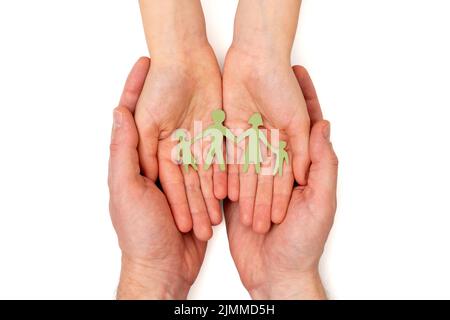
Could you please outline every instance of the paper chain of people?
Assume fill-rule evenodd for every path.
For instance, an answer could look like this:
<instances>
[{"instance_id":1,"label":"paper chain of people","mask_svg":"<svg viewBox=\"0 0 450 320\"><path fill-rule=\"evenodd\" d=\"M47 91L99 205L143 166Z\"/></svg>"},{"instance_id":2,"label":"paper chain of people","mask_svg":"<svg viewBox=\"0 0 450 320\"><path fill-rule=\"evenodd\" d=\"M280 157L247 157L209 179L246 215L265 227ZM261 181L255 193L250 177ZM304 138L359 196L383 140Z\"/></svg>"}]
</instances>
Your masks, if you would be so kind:
<instances>
[{"instance_id":1,"label":"paper chain of people","mask_svg":"<svg viewBox=\"0 0 450 320\"><path fill-rule=\"evenodd\" d=\"M177 151L178 162L182 164L187 172L190 165L195 171L198 171L197 162L191 151L191 146L203 138L210 137L211 141L204 165L204 170L208 169L216 157L216 163L218 163L221 171L225 171L225 162L223 150L224 137L234 143L240 143L248 137L248 142L245 148L245 153L243 168L244 172L248 171L249 164L254 164L256 173L260 174L262 159L260 145L261 141L275 156L275 163L272 174L276 176L276 172L281 176L284 162L289 163L288 153L285 149L287 144L286 141L279 141L278 147L271 145L268 141L263 131L259 129L263 124L262 118L260 113L255 113L249 118L248 122L252 127L248 129L236 137L230 129L226 127L223 123L225 119L225 111L218 109L212 112L213 123L192 141L185 130L181 129L175 130L175 136L178 141Z\"/></svg>"}]
</instances>

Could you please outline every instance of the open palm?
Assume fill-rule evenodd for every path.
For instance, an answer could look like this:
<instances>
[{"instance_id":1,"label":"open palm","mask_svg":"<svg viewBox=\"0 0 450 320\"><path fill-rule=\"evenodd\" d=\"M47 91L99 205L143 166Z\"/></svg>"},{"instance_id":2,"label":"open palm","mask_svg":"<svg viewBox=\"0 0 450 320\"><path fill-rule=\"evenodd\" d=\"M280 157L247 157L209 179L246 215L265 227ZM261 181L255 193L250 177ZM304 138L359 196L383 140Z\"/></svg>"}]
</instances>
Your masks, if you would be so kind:
<instances>
[{"instance_id":1,"label":"open palm","mask_svg":"<svg viewBox=\"0 0 450 320\"><path fill-rule=\"evenodd\" d=\"M194 135L194 121L201 121L204 128L211 123L211 112L222 106L221 81L221 75L214 55L210 47L194 53L183 62L158 63L153 61L144 86L136 111L136 122L140 136L139 151L140 160L144 175L154 180L159 176L162 187L166 195L177 225L180 231L187 232L193 228L195 235L202 240L208 240L212 235L211 224L215 225L221 223L221 214L219 199L226 197L226 173L212 168L205 170L200 164L198 173L191 166L187 172L174 163L172 157L172 151L177 144L172 135L176 129L185 129Z\"/></svg>"},{"instance_id":2,"label":"open palm","mask_svg":"<svg viewBox=\"0 0 450 320\"><path fill-rule=\"evenodd\" d=\"M258 112L262 115L265 129L279 129L281 139L288 142L287 148L293 167L287 165L283 170L283 176L275 176L261 174L257 175L252 165L246 174L238 165L229 165L228 172L228 195L231 200L239 202L241 220L245 226L253 225L253 229L258 232L263 233L268 231L272 222L279 223L284 219L291 194L295 176L298 183L304 185L307 170L309 163L308 146L309 136L309 119L305 101L293 71L290 66L277 63L273 61L267 61L255 63L252 58L240 52L235 52L232 47L228 53L225 61L223 85L224 97L224 108L227 114L227 126L231 128L238 128L245 129L249 127L248 120L253 113ZM271 205L276 202L276 206Z\"/></svg>"},{"instance_id":3,"label":"open palm","mask_svg":"<svg viewBox=\"0 0 450 320\"><path fill-rule=\"evenodd\" d=\"M228 202L225 207L225 213L230 249L243 283L250 292L258 290L272 290L273 288L287 286L289 281L298 281L306 274L313 274L317 268L329 232L331 228L336 207L337 158L332 149L328 139L329 124L323 120L314 88L305 69L296 66L295 71L309 104L308 108L313 126L310 141L310 153L312 162L306 187L299 186L294 189L289 204L285 220L280 225L274 225L267 234L261 235L239 222L238 214L240 203Z\"/></svg>"},{"instance_id":4,"label":"open palm","mask_svg":"<svg viewBox=\"0 0 450 320\"><path fill-rule=\"evenodd\" d=\"M111 146L111 152L109 176L110 198L110 212L112 221L117 233L124 259L133 264L142 266L151 269L152 276L162 279L171 279L187 291L194 281L200 269L206 251L206 243L197 239L191 232L182 235L177 228L165 195L157 187L154 180L141 175L137 148L138 144L138 134L133 115L137 101L149 68L149 59L141 58L137 63L130 74L119 106L115 112L115 117L120 117L120 125L115 124ZM150 171L150 176L154 176L155 172Z\"/></svg>"}]
</instances>

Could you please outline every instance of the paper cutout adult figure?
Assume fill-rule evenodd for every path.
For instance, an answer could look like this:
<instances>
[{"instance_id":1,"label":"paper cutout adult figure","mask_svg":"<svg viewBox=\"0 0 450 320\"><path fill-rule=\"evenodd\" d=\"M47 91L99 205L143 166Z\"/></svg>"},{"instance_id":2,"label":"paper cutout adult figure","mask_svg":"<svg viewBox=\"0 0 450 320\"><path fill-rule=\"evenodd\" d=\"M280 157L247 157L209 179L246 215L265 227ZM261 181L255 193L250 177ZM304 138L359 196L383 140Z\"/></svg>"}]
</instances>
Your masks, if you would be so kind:
<instances>
[{"instance_id":1,"label":"paper cutout adult figure","mask_svg":"<svg viewBox=\"0 0 450 320\"><path fill-rule=\"evenodd\" d=\"M175 133L176 138L180 141L179 142L177 146L177 160L181 160L182 163L184 167L185 172L188 172L189 166L189 165L193 167L197 172L198 168L195 162L196 162L191 150L191 142L189 138L188 140L187 133L182 129L178 129Z\"/></svg>"},{"instance_id":2,"label":"paper cutout adult figure","mask_svg":"<svg viewBox=\"0 0 450 320\"><path fill-rule=\"evenodd\" d=\"M214 123L204 130L201 135L197 136L194 141L195 142L203 138L207 137L211 137L211 141L209 149L204 165L204 170L208 170L214 159L216 156L216 163L218 163L221 171L225 171L224 146L224 137L230 140L233 142L237 139L231 131L231 130L224 126L223 122L224 122L226 116L224 111L220 109L217 109L212 112L212 118Z\"/></svg>"},{"instance_id":3,"label":"paper cutout adult figure","mask_svg":"<svg viewBox=\"0 0 450 320\"><path fill-rule=\"evenodd\" d=\"M254 113L249 119L248 123L252 125L252 127L242 133L237 139L237 143L239 143L247 137L248 137L248 142L245 148L245 154L243 170L246 174L249 164L254 164L256 173L260 173L261 169L261 165L262 159L260 147L260 140L266 147L270 147L266 137L263 132L259 129L263 124L262 118L260 113Z\"/></svg>"}]
</instances>

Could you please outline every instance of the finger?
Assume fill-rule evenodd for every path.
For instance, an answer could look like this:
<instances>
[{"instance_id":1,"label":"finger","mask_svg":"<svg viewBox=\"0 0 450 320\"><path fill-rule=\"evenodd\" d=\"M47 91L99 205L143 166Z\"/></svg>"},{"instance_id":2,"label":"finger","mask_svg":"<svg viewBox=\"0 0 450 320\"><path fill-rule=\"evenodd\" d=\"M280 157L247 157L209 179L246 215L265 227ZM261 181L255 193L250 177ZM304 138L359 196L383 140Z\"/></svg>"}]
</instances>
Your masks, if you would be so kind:
<instances>
[{"instance_id":1,"label":"finger","mask_svg":"<svg viewBox=\"0 0 450 320\"><path fill-rule=\"evenodd\" d=\"M286 215L288 206L290 201L294 182L293 172L291 166L286 163L284 163L282 175L276 174L274 178L274 188L271 214L271 218L272 222L276 224L280 224L284 219Z\"/></svg>"},{"instance_id":2,"label":"finger","mask_svg":"<svg viewBox=\"0 0 450 320\"><path fill-rule=\"evenodd\" d=\"M338 160L336 155L330 142L330 126L329 122L323 120L316 123L313 128L311 134L311 143L310 147L311 151L311 159L312 163L308 180L308 188L311 188L316 191L315 193L319 194L329 200L331 199L335 199L336 191L338 167Z\"/></svg>"},{"instance_id":3,"label":"finger","mask_svg":"<svg viewBox=\"0 0 450 320\"><path fill-rule=\"evenodd\" d=\"M292 166L294 177L298 184L303 186L306 185L306 179L308 172L310 162L309 155L309 143L310 125L311 121L308 113L306 101L302 99L296 113L292 115L292 118L289 126L286 130L290 144L289 148L292 152ZM298 83L299 81L299 74L302 81L303 74L301 74L301 70L296 67L293 70Z\"/></svg>"},{"instance_id":4,"label":"finger","mask_svg":"<svg viewBox=\"0 0 450 320\"><path fill-rule=\"evenodd\" d=\"M159 132L158 127L152 123L141 124L139 121L137 123L140 135L138 147L138 151L139 155L142 174L154 182L155 182L158 176L158 154Z\"/></svg>"},{"instance_id":5,"label":"finger","mask_svg":"<svg viewBox=\"0 0 450 320\"><path fill-rule=\"evenodd\" d=\"M159 127L153 121L149 121L148 116L136 116L137 121L136 122L139 134L139 140L138 151L142 173L146 177L155 182L158 176L158 160L157 155L159 139ZM132 101L138 102L137 113L142 109L145 109L144 101L138 101L140 96L135 93L142 91L144 87L146 78L151 66L150 59L146 58L141 58L132 69L137 71L131 73L126 83L129 83L128 90L125 90L121 99L128 103Z\"/></svg>"},{"instance_id":6,"label":"finger","mask_svg":"<svg viewBox=\"0 0 450 320\"><path fill-rule=\"evenodd\" d=\"M114 110L113 121L114 121L111 139L110 150L110 160L109 177L110 187L119 186L138 177L140 172L137 149L138 135L133 116L127 108L123 107L118 107Z\"/></svg>"},{"instance_id":7,"label":"finger","mask_svg":"<svg viewBox=\"0 0 450 320\"><path fill-rule=\"evenodd\" d=\"M254 211L253 220L253 229L255 232L263 234L268 232L270 228L271 224L271 209L272 205L273 185L273 176L269 175L260 174L258 177Z\"/></svg>"},{"instance_id":8,"label":"finger","mask_svg":"<svg viewBox=\"0 0 450 320\"><path fill-rule=\"evenodd\" d=\"M178 165L174 163L169 159L160 159L159 177L161 185L169 203L177 227L180 231L185 233L191 231L193 224L185 189L183 176Z\"/></svg>"},{"instance_id":9,"label":"finger","mask_svg":"<svg viewBox=\"0 0 450 320\"><path fill-rule=\"evenodd\" d=\"M150 59L146 57L141 57L135 64L132 69L126 81L123 92L121 96L119 105L123 106L129 110L133 114L134 112L145 82L150 66Z\"/></svg>"},{"instance_id":10,"label":"finger","mask_svg":"<svg viewBox=\"0 0 450 320\"><path fill-rule=\"evenodd\" d=\"M293 70L302 91L306 102L307 108L311 123L312 125L318 121L323 120L323 116L322 112L316 91L312 80L308 72L304 67L300 66L294 66Z\"/></svg>"},{"instance_id":11,"label":"finger","mask_svg":"<svg viewBox=\"0 0 450 320\"><path fill-rule=\"evenodd\" d=\"M138 155L136 148L138 143L138 135L134 119L132 115L136 107L137 102L141 93L148 70L150 61L148 58L140 58L133 67L128 76L120 99L119 106L114 113L114 124L111 145L111 159L112 173L121 174L123 178L140 175L135 171L140 171L139 166L139 162L135 160ZM124 164L120 165L121 160Z\"/></svg>"},{"instance_id":12,"label":"finger","mask_svg":"<svg viewBox=\"0 0 450 320\"><path fill-rule=\"evenodd\" d=\"M239 200L240 181L239 174L239 166L235 164L231 164L227 166L228 168L228 182L227 180L228 187L228 197L231 201L235 202Z\"/></svg>"},{"instance_id":13,"label":"finger","mask_svg":"<svg viewBox=\"0 0 450 320\"><path fill-rule=\"evenodd\" d=\"M297 114L293 116L291 123L286 131L289 143L288 148L290 149L292 156L292 165L294 177L299 185L306 185L306 179L310 163L309 150L310 121L305 109L307 108L303 107L299 109Z\"/></svg>"},{"instance_id":14,"label":"finger","mask_svg":"<svg viewBox=\"0 0 450 320\"><path fill-rule=\"evenodd\" d=\"M240 219L242 223L246 226L251 226L253 221L253 215L255 199L257 187L257 176L254 165L250 165L247 172L245 173L241 164L239 175L239 184L240 188L239 193L239 199Z\"/></svg>"},{"instance_id":15,"label":"finger","mask_svg":"<svg viewBox=\"0 0 450 320\"><path fill-rule=\"evenodd\" d=\"M201 189L200 182L197 172L193 169L190 166L187 174L183 168L182 170L183 174L186 193L189 205L189 209L192 217L193 226L193 230L195 235L199 240L206 241L210 239L212 235L212 231L210 219L207 212L207 208L205 203Z\"/></svg>"},{"instance_id":16,"label":"finger","mask_svg":"<svg viewBox=\"0 0 450 320\"><path fill-rule=\"evenodd\" d=\"M216 198L216 199L221 200L225 199L227 196L227 172L225 171L220 170L219 166L215 164L213 166L213 172L214 190L214 194Z\"/></svg>"},{"instance_id":17,"label":"finger","mask_svg":"<svg viewBox=\"0 0 450 320\"><path fill-rule=\"evenodd\" d=\"M225 170L223 172L220 168L220 164L213 163L213 172L214 190L214 194L216 198L217 199L222 200L226 198L227 196L227 181L226 160L224 165L223 163L223 166L225 166ZM224 149L223 152L223 159L226 159L226 153Z\"/></svg>"},{"instance_id":18,"label":"finger","mask_svg":"<svg viewBox=\"0 0 450 320\"><path fill-rule=\"evenodd\" d=\"M235 146L235 141L231 141L227 140L226 147L226 162L230 164L227 165L227 195L229 200L235 202L239 200L239 167L237 163L238 156L236 154L238 150L236 144Z\"/></svg>"},{"instance_id":19,"label":"finger","mask_svg":"<svg viewBox=\"0 0 450 320\"><path fill-rule=\"evenodd\" d=\"M204 199L210 220L212 225L217 225L221 223L222 217L221 211L220 204L219 200L215 197L214 193L213 182L213 171L210 169L204 171L203 166L199 166L199 170L198 173L200 180L201 191Z\"/></svg>"}]
</instances>

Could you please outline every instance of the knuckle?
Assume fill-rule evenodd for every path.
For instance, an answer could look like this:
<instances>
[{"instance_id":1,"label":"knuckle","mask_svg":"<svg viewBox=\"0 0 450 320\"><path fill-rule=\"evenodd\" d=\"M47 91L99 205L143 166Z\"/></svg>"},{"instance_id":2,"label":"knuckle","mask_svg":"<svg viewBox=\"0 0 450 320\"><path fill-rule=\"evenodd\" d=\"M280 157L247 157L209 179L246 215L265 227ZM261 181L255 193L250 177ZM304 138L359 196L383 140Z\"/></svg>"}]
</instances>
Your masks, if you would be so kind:
<instances>
[{"instance_id":1,"label":"knuckle","mask_svg":"<svg viewBox=\"0 0 450 320\"><path fill-rule=\"evenodd\" d=\"M333 150L332 156L330 161L333 166L338 167L339 165L339 160L337 156Z\"/></svg>"},{"instance_id":2,"label":"knuckle","mask_svg":"<svg viewBox=\"0 0 450 320\"><path fill-rule=\"evenodd\" d=\"M213 175L212 171L210 170L200 170L199 169L198 174L201 179L207 179L212 177Z\"/></svg>"},{"instance_id":3,"label":"knuckle","mask_svg":"<svg viewBox=\"0 0 450 320\"><path fill-rule=\"evenodd\" d=\"M204 212L201 210L197 208L192 208L194 209L190 209L191 215L195 216L199 215L202 215Z\"/></svg>"},{"instance_id":4,"label":"knuckle","mask_svg":"<svg viewBox=\"0 0 450 320\"><path fill-rule=\"evenodd\" d=\"M330 142L331 152L331 153L333 160L336 164L337 165L339 164L339 160L334 148L334 146L332 142Z\"/></svg>"},{"instance_id":5,"label":"knuckle","mask_svg":"<svg viewBox=\"0 0 450 320\"><path fill-rule=\"evenodd\" d=\"M195 191L199 189L200 187L198 182L196 181L185 181L185 185L186 191Z\"/></svg>"},{"instance_id":6,"label":"knuckle","mask_svg":"<svg viewBox=\"0 0 450 320\"><path fill-rule=\"evenodd\" d=\"M113 141L113 142L110 143L110 151L111 155L113 155L119 152L120 148L121 148L120 144L117 143Z\"/></svg>"},{"instance_id":7,"label":"knuckle","mask_svg":"<svg viewBox=\"0 0 450 320\"><path fill-rule=\"evenodd\" d=\"M339 161L338 157L334 154L333 154L330 159L330 164L334 167L338 167L339 165Z\"/></svg>"}]
</instances>

